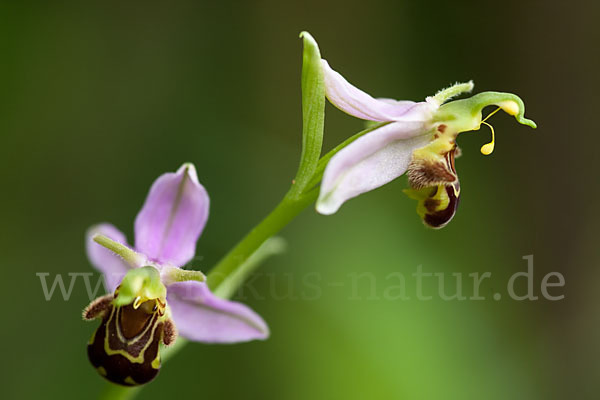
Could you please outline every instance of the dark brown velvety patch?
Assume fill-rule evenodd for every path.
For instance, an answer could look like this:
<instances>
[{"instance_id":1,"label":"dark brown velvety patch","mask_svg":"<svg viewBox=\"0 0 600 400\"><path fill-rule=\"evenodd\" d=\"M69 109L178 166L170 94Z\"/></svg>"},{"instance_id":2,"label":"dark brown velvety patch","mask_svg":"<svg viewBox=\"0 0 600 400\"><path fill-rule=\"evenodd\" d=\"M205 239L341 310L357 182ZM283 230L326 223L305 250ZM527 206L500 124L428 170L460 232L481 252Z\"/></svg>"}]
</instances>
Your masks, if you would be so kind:
<instances>
[{"instance_id":1,"label":"dark brown velvety patch","mask_svg":"<svg viewBox=\"0 0 600 400\"><path fill-rule=\"evenodd\" d=\"M413 161L412 161L409 165L407 174L411 187L418 189L426 187L435 186L442 184L454 182L457 178L446 162Z\"/></svg>"},{"instance_id":2,"label":"dark brown velvety patch","mask_svg":"<svg viewBox=\"0 0 600 400\"><path fill-rule=\"evenodd\" d=\"M424 201L424 205L427 210L431 213L435 212L436 208L440 205L440 201L436 199L429 198Z\"/></svg>"},{"instance_id":3,"label":"dark brown velvety patch","mask_svg":"<svg viewBox=\"0 0 600 400\"><path fill-rule=\"evenodd\" d=\"M105 372L102 376L113 383L128 386L144 384L154 379L159 372L159 368L153 368L152 363L158 355L163 323L158 321L158 316L155 312L150 321L151 325L147 332L138 340L133 343L126 343L121 341L117 332L118 310L111 305L104 317L94 336L93 340L88 346L88 357L93 366L97 368L102 367ZM109 335L108 339L110 350L122 350L134 357L138 356L145 345L146 346L142 362L133 362L121 354L108 354L105 349L105 341L107 331Z\"/></svg>"},{"instance_id":4,"label":"dark brown velvety patch","mask_svg":"<svg viewBox=\"0 0 600 400\"><path fill-rule=\"evenodd\" d=\"M141 305L137 310L131 305L120 307L119 312L119 322L123 335L126 339L130 339L141 333L151 321L152 316L151 307L148 311L147 303L155 303L148 301Z\"/></svg>"},{"instance_id":5,"label":"dark brown velvety patch","mask_svg":"<svg viewBox=\"0 0 600 400\"><path fill-rule=\"evenodd\" d=\"M452 186L447 186L443 189L445 189L449 197L449 202L448 206L444 209L436 212L425 214L424 221L427 225L433 228L441 228L447 224L454 216L456 212L458 206L459 200L459 196L455 196L454 189Z\"/></svg>"}]
</instances>

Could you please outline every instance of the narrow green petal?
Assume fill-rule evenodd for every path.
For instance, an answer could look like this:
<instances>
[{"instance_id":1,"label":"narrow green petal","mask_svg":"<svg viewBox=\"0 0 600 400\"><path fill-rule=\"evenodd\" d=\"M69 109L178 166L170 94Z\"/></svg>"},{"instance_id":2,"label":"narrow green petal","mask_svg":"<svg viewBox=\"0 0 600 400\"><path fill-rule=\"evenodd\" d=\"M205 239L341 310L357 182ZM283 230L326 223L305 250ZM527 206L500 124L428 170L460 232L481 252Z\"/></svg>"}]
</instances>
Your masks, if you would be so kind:
<instances>
[{"instance_id":1,"label":"narrow green petal","mask_svg":"<svg viewBox=\"0 0 600 400\"><path fill-rule=\"evenodd\" d=\"M452 98L457 96L463 93L470 92L473 90L474 86L473 80L465 83L457 83L445 89L439 91L431 98L439 105L441 105Z\"/></svg>"}]
</instances>

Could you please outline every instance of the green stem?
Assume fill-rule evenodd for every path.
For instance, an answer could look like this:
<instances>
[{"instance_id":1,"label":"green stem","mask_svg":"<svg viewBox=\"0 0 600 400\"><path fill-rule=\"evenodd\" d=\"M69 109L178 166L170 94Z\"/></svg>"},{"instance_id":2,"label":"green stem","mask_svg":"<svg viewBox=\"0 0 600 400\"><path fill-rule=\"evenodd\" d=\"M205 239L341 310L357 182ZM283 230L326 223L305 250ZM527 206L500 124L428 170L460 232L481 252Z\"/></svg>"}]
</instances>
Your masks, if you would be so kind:
<instances>
[{"instance_id":1,"label":"green stem","mask_svg":"<svg viewBox=\"0 0 600 400\"><path fill-rule=\"evenodd\" d=\"M276 234L310 204L315 201L319 191L312 191L297 197L293 198L287 194L283 199L269 215L246 235L211 271L207 277L207 284L213 291L229 276L236 272L241 265L268 239Z\"/></svg>"},{"instance_id":2,"label":"green stem","mask_svg":"<svg viewBox=\"0 0 600 400\"><path fill-rule=\"evenodd\" d=\"M243 284L246 280L264 261L272 256L283 253L286 249L287 243L282 237L274 236L263 243L244 263L239 266L236 272L227 277L213 292L217 296L223 298L230 298Z\"/></svg>"}]
</instances>

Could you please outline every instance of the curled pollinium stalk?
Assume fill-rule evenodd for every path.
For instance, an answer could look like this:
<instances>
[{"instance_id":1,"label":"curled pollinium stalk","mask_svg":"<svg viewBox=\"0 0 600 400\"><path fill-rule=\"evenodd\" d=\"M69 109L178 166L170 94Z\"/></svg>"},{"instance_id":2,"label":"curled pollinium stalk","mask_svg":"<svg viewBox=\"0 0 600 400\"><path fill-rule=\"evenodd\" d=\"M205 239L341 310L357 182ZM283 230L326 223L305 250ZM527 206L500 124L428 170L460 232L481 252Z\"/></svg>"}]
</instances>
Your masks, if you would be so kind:
<instances>
[{"instance_id":1,"label":"curled pollinium stalk","mask_svg":"<svg viewBox=\"0 0 600 400\"><path fill-rule=\"evenodd\" d=\"M184 164L177 172L164 174L155 181L135 222L135 248L127 247L124 235L110 224L97 225L88 231L87 246L89 261L104 274L106 286L112 293L94 300L84 311L84 320L101 319L101 324L88 343L89 359L100 375L117 384L132 386L147 383L157 375L160 367L160 344L169 345L175 341L178 333L189 340L208 343L233 343L266 338L270 335L267 325L259 315L243 304L219 298L208 288L204 274L199 271L186 270L179 268L193 258L197 241L208 218L209 199L204 187L199 183L194 165Z\"/></svg>"}]
</instances>

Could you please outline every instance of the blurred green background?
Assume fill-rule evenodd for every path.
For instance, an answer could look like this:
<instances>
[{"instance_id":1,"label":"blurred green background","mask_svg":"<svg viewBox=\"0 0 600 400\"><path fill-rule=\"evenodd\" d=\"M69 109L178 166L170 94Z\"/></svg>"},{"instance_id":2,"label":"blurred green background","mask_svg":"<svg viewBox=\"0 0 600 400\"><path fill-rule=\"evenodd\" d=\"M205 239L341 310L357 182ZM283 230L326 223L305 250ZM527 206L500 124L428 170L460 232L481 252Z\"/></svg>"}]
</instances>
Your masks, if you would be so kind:
<instances>
[{"instance_id":1,"label":"blurred green background","mask_svg":"<svg viewBox=\"0 0 600 400\"><path fill-rule=\"evenodd\" d=\"M419 100L456 81L475 80L477 90L513 91L525 100L528 116L539 124L535 132L500 113L491 120L497 132L496 152L485 158L478 150L490 138L487 128L459 137L464 156L457 161L463 199L453 223L439 232L425 229L415 212L415 203L403 194L404 178L346 204L336 216L324 217L309 209L281 233L289 241L288 253L268 260L251 286L242 297L269 322L273 335L268 341L229 346L190 345L164 366L158 378L140 394L147 400L169 397L291 399L595 399L598 395L600 321L596 288L600 279L597 237L598 215L597 136L599 3L588 1L423 2L425 1L282 1L141 3L137 5L99 2L0 3L0 200L3 303L1 380L3 399L93 399L105 384L88 363L84 346L97 324L81 322L80 313L89 300L81 280L67 302L58 294L46 302L36 272L62 273L91 271L83 246L84 231L93 223L112 221L133 240L133 221L154 178L188 160L196 164L200 179L211 195L211 217L199 245L194 266L207 270L277 203L287 189L299 161L301 122L300 103L301 29L313 33L324 57L353 83L376 96ZM491 272L493 278L481 285L486 301L394 300L383 298L390 273L405 274L407 295L416 292L410 276L419 265L428 272L460 273ZM554 270L563 274L567 285L550 292L565 295L562 301L493 301L491 294L504 291L509 276L527 268L522 256L534 254L536 295L543 275ZM326 150L362 128L362 122L326 106ZM367 272L374 274L375 295L367 279L352 287L352 274ZM423 291L435 295L437 286L430 284ZM304 285L307 274L319 289Z\"/></svg>"}]
</instances>

